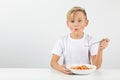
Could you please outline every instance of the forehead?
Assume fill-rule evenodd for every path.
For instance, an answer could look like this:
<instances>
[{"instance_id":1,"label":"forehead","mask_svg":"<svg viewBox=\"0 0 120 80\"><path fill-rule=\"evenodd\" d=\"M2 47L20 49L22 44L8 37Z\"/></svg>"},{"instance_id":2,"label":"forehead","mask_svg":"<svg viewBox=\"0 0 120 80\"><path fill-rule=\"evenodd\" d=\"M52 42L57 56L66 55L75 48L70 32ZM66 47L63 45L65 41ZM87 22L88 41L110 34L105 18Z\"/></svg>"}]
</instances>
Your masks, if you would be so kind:
<instances>
[{"instance_id":1,"label":"forehead","mask_svg":"<svg viewBox=\"0 0 120 80\"><path fill-rule=\"evenodd\" d=\"M80 19L85 19L85 16L83 12L81 11L76 11L78 12L74 12L69 15L69 20Z\"/></svg>"}]
</instances>

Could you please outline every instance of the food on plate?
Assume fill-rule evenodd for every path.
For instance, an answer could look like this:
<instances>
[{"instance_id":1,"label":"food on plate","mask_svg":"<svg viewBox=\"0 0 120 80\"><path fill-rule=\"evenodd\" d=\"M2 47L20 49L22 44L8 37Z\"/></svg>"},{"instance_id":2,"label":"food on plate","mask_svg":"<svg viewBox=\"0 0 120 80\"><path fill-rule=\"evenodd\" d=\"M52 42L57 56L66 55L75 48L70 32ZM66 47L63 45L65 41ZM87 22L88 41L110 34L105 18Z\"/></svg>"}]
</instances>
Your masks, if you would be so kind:
<instances>
[{"instance_id":1,"label":"food on plate","mask_svg":"<svg viewBox=\"0 0 120 80\"><path fill-rule=\"evenodd\" d=\"M77 74L88 74L94 72L96 70L96 66L95 65L87 64L73 64L71 65L67 65L66 67L70 70L71 70L72 73Z\"/></svg>"},{"instance_id":2,"label":"food on plate","mask_svg":"<svg viewBox=\"0 0 120 80\"><path fill-rule=\"evenodd\" d=\"M82 66L74 66L70 67L71 69L80 70L88 70L92 68L90 68L85 65L80 65Z\"/></svg>"}]
</instances>

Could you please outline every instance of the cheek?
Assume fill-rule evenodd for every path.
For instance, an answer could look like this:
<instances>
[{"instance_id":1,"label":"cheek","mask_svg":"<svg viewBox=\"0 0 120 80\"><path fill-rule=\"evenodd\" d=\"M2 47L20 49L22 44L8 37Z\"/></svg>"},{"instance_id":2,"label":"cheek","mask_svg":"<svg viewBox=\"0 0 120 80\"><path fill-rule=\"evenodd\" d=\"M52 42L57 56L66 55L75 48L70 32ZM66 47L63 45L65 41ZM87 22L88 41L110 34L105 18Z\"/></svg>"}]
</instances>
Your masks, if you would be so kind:
<instances>
[{"instance_id":1,"label":"cheek","mask_svg":"<svg viewBox=\"0 0 120 80\"><path fill-rule=\"evenodd\" d=\"M69 29L72 30L74 28L70 26Z\"/></svg>"},{"instance_id":2,"label":"cheek","mask_svg":"<svg viewBox=\"0 0 120 80\"><path fill-rule=\"evenodd\" d=\"M81 24L81 28L83 29L87 26L85 24Z\"/></svg>"}]
</instances>

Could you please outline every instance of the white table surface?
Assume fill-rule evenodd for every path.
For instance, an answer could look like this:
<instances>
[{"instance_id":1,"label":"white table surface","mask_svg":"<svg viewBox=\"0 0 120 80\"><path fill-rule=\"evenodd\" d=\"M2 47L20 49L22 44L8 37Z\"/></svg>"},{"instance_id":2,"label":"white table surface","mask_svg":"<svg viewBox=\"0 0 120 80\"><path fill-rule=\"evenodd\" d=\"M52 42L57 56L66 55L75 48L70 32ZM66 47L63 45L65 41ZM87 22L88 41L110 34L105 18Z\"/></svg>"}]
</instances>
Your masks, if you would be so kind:
<instances>
[{"instance_id":1,"label":"white table surface","mask_svg":"<svg viewBox=\"0 0 120 80\"><path fill-rule=\"evenodd\" d=\"M120 80L120 69L100 69L90 74L86 75L68 75L57 71L52 69L44 68L0 68L0 80Z\"/></svg>"}]
</instances>

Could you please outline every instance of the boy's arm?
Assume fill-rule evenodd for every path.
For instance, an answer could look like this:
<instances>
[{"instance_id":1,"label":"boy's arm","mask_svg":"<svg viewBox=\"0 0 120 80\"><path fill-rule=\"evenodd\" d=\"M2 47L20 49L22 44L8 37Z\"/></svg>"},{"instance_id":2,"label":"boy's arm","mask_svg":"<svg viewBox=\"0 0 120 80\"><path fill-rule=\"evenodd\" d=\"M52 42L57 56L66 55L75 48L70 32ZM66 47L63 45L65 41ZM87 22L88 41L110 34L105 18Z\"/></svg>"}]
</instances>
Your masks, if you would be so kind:
<instances>
[{"instance_id":1,"label":"boy's arm","mask_svg":"<svg viewBox=\"0 0 120 80\"><path fill-rule=\"evenodd\" d=\"M64 66L66 65L60 65L58 62L60 58L60 56L53 54L50 64L53 69L60 71L66 74L71 74L73 73Z\"/></svg>"},{"instance_id":2,"label":"boy's arm","mask_svg":"<svg viewBox=\"0 0 120 80\"><path fill-rule=\"evenodd\" d=\"M93 56L92 57L92 64L96 66L98 70L101 66L102 62L102 55L103 51L98 51L98 54Z\"/></svg>"},{"instance_id":3,"label":"boy's arm","mask_svg":"<svg viewBox=\"0 0 120 80\"><path fill-rule=\"evenodd\" d=\"M107 46L110 40L106 38L106 39L101 40L101 42L99 44L98 51L97 55L92 56L92 62L94 66L95 64L98 70L101 66L102 62L102 57L103 51Z\"/></svg>"}]
</instances>

